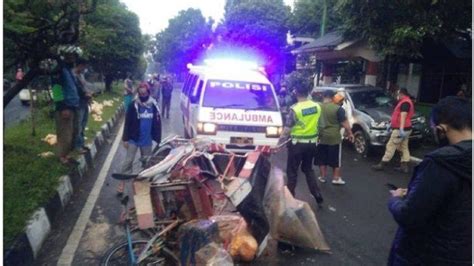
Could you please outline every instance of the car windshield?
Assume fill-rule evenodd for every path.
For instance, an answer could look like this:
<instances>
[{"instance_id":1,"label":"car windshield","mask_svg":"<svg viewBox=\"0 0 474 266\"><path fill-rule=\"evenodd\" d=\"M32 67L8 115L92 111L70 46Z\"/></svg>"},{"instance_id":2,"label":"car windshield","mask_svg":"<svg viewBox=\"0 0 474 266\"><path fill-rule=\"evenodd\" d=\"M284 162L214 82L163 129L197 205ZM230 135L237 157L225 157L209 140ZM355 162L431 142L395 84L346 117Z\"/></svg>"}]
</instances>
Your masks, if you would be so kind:
<instances>
[{"instance_id":1,"label":"car windshield","mask_svg":"<svg viewBox=\"0 0 474 266\"><path fill-rule=\"evenodd\" d=\"M359 109L375 108L382 107L393 107L393 98L383 91L379 90L370 90L368 91L364 91L350 92L350 93L354 106Z\"/></svg>"},{"instance_id":2,"label":"car windshield","mask_svg":"<svg viewBox=\"0 0 474 266\"><path fill-rule=\"evenodd\" d=\"M250 110L257 110L278 111L276 100L274 96L272 88L269 84L255 83L236 81L209 80L207 83L204 95L203 104L204 107L222 108L232 108Z\"/></svg>"}]
</instances>

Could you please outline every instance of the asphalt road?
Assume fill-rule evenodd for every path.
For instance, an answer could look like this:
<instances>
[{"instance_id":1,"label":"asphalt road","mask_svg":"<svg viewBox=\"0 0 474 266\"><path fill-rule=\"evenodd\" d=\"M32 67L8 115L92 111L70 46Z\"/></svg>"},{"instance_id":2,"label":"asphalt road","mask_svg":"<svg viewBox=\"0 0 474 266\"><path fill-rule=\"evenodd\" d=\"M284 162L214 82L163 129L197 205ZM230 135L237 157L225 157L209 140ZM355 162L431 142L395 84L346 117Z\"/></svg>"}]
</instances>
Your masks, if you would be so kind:
<instances>
[{"instance_id":1,"label":"asphalt road","mask_svg":"<svg viewBox=\"0 0 474 266\"><path fill-rule=\"evenodd\" d=\"M6 128L12 126L29 117L30 115L30 108L31 107L22 105L20 101L19 97L18 95L13 98L13 100L9 103L4 111L4 125Z\"/></svg>"},{"instance_id":2,"label":"asphalt road","mask_svg":"<svg viewBox=\"0 0 474 266\"><path fill-rule=\"evenodd\" d=\"M350 147L343 147L343 177L348 184L336 187L329 182L320 185L325 201L323 209L316 209L315 202L310 196L304 178L300 172L296 193L296 198L309 202L315 212L322 231L331 249L331 254L301 249L289 252L278 252L275 256L261 258L251 264L260 265L382 265L386 263L391 243L396 229L396 225L387 209L386 205L389 193L385 185L388 181L400 187L405 187L409 179L409 175L400 174L390 169L385 172L372 172L369 166L379 160L380 154L366 158L362 158L354 153ZM118 172L125 155L125 148L119 147L113 159L105 182L100 193L74 255L73 265L97 265L105 251L116 244L125 241L123 227L118 224L120 211L120 205L115 195L116 181L109 177L111 173ZM96 161L96 167L89 177L84 178L83 188L73 196L72 207L55 222L61 224L61 229L54 231L46 241L37 261L37 265L56 265L71 232L104 161L110 147L105 147ZM178 109L179 91L175 89L171 109L171 118L162 120L164 136L171 134L183 134L181 115ZM273 156L272 161L275 166L285 169L286 151Z\"/></svg>"}]
</instances>

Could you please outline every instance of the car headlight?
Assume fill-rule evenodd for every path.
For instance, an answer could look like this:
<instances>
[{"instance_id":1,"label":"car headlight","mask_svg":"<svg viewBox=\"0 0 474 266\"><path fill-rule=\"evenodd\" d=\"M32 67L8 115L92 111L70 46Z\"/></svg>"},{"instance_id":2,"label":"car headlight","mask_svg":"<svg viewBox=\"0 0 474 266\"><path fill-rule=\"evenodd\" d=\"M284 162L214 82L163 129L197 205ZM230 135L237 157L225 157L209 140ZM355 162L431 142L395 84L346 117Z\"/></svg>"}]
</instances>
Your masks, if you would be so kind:
<instances>
[{"instance_id":1,"label":"car headlight","mask_svg":"<svg viewBox=\"0 0 474 266\"><path fill-rule=\"evenodd\" d=\"M269 127L266 127L266 136L269 137L280 137L280 136L282 132L282 127L271 126L267 126Z\"/></svg>"},{"instance_id":2,"label":"car headlight","mask_svg":"<svg viewBox=\"0 0 474 266\"><path fill-rule=\"evenodd\" d=\"M216 134L217 125L213 123L204 123L201 122L197 123L197 131L199 134L203 134L212 135Z\"/></svg>"},{"instance_id":3,"label":"car headlight","mask_svg":"<svg viewBox=\"0 0 474 266\"><path fill-rule=\"evenodd\" d=\"M419 123L425 124L424 123L426 122L426 118L423 116L421 116L416 119Z\"/></svg>"},{"instance_id":4,"label":"car headlight","mask_svg":"<svg viewBox=\"0 0 474 266\"><path fill-rule=\"evenodd\" d=\"M372 122L371 123L371 128L376 129L387 129L389 127L390 123L389 121L376 122L374 121Z\"/></svg>"}]
</instances>

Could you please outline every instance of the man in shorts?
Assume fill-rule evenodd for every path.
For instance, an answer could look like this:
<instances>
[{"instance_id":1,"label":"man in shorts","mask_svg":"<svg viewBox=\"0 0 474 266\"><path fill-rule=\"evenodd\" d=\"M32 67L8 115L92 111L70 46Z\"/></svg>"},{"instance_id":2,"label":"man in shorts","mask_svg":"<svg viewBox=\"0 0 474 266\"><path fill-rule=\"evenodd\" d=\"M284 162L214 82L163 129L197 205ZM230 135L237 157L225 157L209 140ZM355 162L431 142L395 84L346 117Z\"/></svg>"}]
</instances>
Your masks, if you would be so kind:
<instances>
[{"instance_id":1,"label":"man in shorts","mask_svg":"<svg viewBox=\"0 0 474 266\"><path fill-rule=\"evenodd\" d=\"M353 140L353 135L344 110L342 105L344 98L341 94L337 94L332 90L326 90L323 95L322 112L322 120L320 124L320 139L317 149L314 164L319 165L320 173L319 181L324 183L326 182L327 168L328 166L333 168L333 177L332 184L339 185L344 185L345 181L341 177L341 147L342 141L341 128L344 128L348 139L352 142Z\"/></svg>"}]
</instances>

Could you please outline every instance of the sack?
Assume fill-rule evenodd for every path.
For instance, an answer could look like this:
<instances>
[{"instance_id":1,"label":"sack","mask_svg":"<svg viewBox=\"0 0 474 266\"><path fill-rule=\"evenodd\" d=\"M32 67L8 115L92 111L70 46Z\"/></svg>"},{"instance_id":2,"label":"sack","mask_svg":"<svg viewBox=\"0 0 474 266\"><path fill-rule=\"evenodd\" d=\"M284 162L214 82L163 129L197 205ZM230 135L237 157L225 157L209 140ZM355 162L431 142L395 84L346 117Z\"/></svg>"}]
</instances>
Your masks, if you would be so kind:
<instances>
[{"instance_id":1,"label":"sack","mask_svg":"<svg viewBox=\"0 0 474 266\"><path fill-rule=\"evenodd\" d=\"M229 252L233 259L242 261L247 262L251 262L255 257L257 253L258 248L258 244L256 239L251 235L249 231L246 223L242 220L240 224L237 232L233 238L229 248Z\"/></svg>"}]
</instances>

